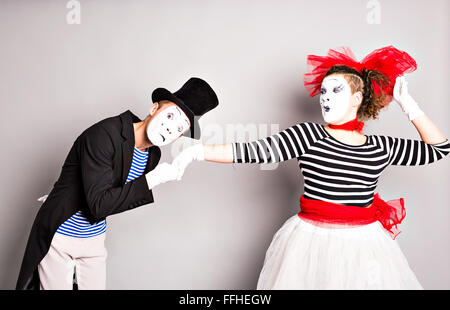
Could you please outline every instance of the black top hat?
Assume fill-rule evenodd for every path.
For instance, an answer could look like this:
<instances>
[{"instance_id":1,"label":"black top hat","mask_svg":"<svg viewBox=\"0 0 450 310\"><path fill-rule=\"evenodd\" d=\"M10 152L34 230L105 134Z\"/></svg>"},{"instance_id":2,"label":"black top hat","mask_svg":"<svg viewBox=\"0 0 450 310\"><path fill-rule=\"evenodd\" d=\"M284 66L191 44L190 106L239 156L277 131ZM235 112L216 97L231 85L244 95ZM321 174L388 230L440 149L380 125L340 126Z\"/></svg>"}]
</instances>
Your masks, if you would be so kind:
<instances>
[{"instance_id":1,"label":"black top hat","mask_svg":"<svg viewBox=\"0 0 450 310\"><path fill-rule=\"evenodd\" d=\"M171 92L164 88L158 88L153 91L152 96L152 102L158 102L162 100L168 100L179 106L189 118L191 125L190 130L183 135L195 139L200 139L200 129L198 121L200 116L213 109L218 105L218 99L214 91L207 82L199 78L192 77L188 80L179 90L172 94Z\"/></svg>"}]
</instances>

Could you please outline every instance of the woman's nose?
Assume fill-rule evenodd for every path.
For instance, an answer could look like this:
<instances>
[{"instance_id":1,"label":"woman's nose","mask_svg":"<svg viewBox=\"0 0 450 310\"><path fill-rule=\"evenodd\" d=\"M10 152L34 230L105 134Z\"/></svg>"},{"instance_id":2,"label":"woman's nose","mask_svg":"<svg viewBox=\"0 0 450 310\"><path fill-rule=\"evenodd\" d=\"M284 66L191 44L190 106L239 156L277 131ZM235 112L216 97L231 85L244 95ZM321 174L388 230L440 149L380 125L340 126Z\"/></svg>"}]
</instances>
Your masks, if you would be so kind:
<instances>
[{"instance_id":1,"label":"woman's nose","mask_svg":"<svg viewBox=\"0 0 450 310\"><path fill-rule=\"evenodd\" d=\"M171 132L169 128L166 128L166 130L167 130L170 135L171 133Z\"/></svg>"}]
</instances>

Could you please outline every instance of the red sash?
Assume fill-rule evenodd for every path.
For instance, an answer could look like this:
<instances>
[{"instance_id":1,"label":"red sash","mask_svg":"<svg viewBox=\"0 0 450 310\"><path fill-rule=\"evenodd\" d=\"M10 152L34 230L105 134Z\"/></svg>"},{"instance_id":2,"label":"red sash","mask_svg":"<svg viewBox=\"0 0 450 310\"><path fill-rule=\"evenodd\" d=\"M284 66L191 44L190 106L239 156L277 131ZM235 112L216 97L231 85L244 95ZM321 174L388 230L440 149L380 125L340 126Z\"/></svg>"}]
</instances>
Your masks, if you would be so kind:
<instances>
[{"instance_id":1,"label":"red sash","mask_svg":"<svg viewBox=\"0 0 450 310\"><path fill-rule=\"evenodd\" d=\"M385 201L380 198L378 192L374 196L373 203L368 207L348 206L340 204L318 200L307 199L302 195L300 198L300 205L301 211L297 214L300 218L326 224L342 224L352 226L364 225L372 223L378 220L391 235L394 240L401 231L397 228L397 224L401 223L406 215L403 198L393 200Z\"/></svg>"}]
</instances>

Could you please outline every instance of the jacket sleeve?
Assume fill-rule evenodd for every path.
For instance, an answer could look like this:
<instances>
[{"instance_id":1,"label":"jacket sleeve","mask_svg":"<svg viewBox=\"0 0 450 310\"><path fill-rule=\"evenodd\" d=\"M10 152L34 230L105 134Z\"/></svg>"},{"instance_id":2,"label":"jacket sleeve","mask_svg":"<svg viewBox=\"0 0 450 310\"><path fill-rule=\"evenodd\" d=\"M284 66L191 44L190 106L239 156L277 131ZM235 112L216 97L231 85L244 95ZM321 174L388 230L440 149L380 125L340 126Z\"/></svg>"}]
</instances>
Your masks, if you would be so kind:
<instances>
[{"instance_id":1,"label":"jacket sleeve","mask_svg":"<svg viewBox=\"0 0 450 310\"><path fill-rule=\"evenodd\" d=\"M153 197L152 192L148 187L145 174L121 186L117 187L113 187L113 163L115 150L111 139L107 131L100 126L96 126L89 131L80 136L80 157L81 173L83 188L88 206L94 218L98 220L105 218L106 216L116 214L125 211L153 202Z\"/></svg>"},{"instance_id":2,"label":"jacket sleeve","mask_svg":"<svg viewBox=\"0 0 450 310\"><path fill-rule=\"evenodd\" d=\"M278 133L265 138L250 142L239 143L232 143L233 153L233 163L276 163L299 157L307 151L310 146L315 142L315 134L317 130L314 124L305 122L290 127Z\"/></svg>"},{"instance_id":3,"label":"jacket sleeve","mask_svg":"<svg viewBox=\"0 0 450 310\"><path fill-rule=\"evenodd\" d=\"M391 165L408 166L425 165L430 164L443 158L450 152L450 144L448 139L442 143L434 144L428 144L424 141L394 137L386 136L385 141L389 149L389 162Z\"/></svg>"}]
</instances>

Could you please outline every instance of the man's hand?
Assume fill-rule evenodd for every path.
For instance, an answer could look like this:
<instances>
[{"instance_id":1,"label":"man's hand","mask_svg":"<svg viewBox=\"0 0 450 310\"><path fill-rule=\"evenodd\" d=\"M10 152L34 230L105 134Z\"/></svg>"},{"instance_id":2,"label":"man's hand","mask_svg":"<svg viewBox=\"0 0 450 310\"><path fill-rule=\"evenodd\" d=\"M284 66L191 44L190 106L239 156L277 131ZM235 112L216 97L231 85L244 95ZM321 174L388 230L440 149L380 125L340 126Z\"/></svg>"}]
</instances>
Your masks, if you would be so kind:
<instances>
[{"instance_id":1,"label":"man's hand","mask_svg":"<svg viewBox=\"0 0 450 310\"><path fill-rule=\"evenodd\" d=\"M149 189L152 189L158 185L165 183L169 181L177 180L178 171L176 167L174 165L166 163L161 163L154 169L146 174L145 177L146 177Z\"/></svg>"},{"instance_id":2,"label":"man's hand","mask_svg":"<svg viewBox=\"0 0 450 310\"><path fill-rule=\"evenodd\" d=\"M45 202L48 196L48 195L49 194L45 195L37 199L37 201L44 202Z\"/></svg>"},{"instance_id":3,"label":"man's hand","mask_svg":"<svg viewBox=\"0 0 450 310\"><path fill-rule=\"evenodd\" d=\"M194 160L203 161L204 159L204 152L203 145L201 144L196 144L185 149L174 159L172 163L177 169L177 180L180 180L187 166Z\"/></svg>"},{"instance_id":4,"label":"man's hand","mask_svg":"<svg viewBox=\"0 0 450 310\"><path fill-rule=\"evenodd\" d=\"M409 93L408 94L407 82L404 76L400 76L402 77L397 77L393 92L394 101L396 101L400 106L405 114L407 114L410 121L418 117L423 115L424 113L419 107L417 102L413 99Z\"/></svg>"}]
</instances>

